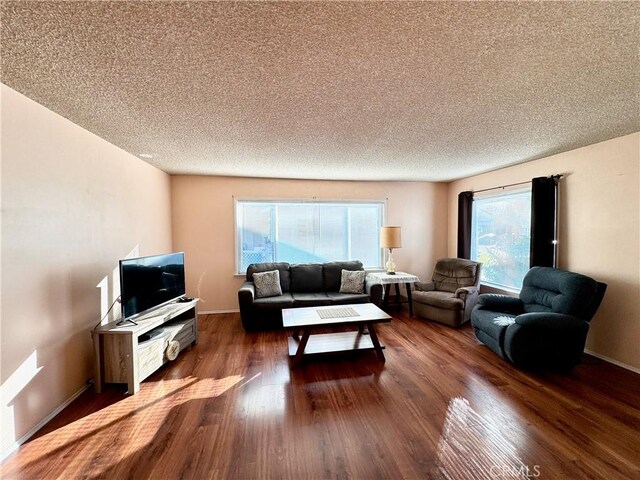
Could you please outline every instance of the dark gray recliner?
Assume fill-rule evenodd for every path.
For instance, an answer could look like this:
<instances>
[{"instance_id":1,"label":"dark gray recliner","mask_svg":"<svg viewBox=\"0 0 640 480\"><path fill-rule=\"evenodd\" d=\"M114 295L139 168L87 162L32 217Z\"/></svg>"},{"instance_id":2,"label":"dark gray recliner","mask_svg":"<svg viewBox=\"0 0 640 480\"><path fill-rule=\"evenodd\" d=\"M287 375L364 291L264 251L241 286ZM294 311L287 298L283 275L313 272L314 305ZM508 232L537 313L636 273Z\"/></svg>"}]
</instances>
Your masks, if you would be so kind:
<instances>
[{"instance_id":1,"label":"dark gray recliner","mask_svg":"<svg viewBox=\"0 0 640 480\"><path fill-rule=\"evenodd\" d=\"M532 267L525 276L519 298L504 295L484 294L479 296L478 302L471 315L471 322L478 339L499 355L521 368L534 369L551 369L568 371L580 362L589 328L589 322L597 310L603 298L607 285L584 275L563 270L544 267Z\"/></svg>"}]
</instances>

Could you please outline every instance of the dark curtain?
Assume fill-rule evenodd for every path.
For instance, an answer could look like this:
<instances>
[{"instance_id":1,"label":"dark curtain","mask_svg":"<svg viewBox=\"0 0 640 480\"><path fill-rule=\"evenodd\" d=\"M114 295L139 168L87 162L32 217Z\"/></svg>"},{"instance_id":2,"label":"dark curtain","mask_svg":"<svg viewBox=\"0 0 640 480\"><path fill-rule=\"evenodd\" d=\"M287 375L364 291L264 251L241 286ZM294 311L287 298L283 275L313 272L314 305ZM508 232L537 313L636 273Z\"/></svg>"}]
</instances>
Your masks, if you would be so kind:
<instances>
[{"instance_id":1,"label":"dark curtain","mask_svg":"<svg viewBox=\"0 0 640 480\"><path fill-rule=\"evenodd\" d=\"M531 222L530 251L530 266L557 267L557 245L556 241L557 223L557 200L558 176L540 177L532 179Z\"/></svg>"},{"instance_id":2,"label":"dark curtain","mask_svg":"<svg viewBox=\"0 0 640 480\"><path fill-rule=\"evenodd\" d=\"M471 253L471 239L472 217L473 194L472 190L459 193L458 198L458 229L457 252L457 258L470 259Z\"/></svg>"}]
</instances>

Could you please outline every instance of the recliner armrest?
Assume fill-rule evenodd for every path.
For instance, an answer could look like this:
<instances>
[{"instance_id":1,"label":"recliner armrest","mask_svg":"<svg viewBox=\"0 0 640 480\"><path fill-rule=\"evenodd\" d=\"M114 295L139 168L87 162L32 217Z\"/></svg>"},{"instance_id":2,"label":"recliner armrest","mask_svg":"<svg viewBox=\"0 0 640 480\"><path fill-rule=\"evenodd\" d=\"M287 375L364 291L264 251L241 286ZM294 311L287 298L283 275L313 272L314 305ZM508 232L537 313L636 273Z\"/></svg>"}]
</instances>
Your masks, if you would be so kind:
<instances>
[{"instance_id":1,"label":"recliner armrest","mask_svg":"<svg viewBox=\"0 0 640 480\"><path fill-rule=\"evenodd\" d=\"M515 323L523 327L530 327L541 328L553 331L581 330L588 326L587 322L579 318L569 315L550 312L534 312L519 315L515 319Z\"/></svg>"},{"instance_id":2,"label":"recliner armrest","mask_svg":"<svg viewBox=\"0 0 640 480\"><path fill-rule=\"evenodd\" d=\"M567 371L579 363L583 352L589 327L588 322L573 316L550 312L533 312L517 316L514 323L506 328L503 344L506 357L518 367L535 369L544 368L550 368L562 371Z\"/></svg>"},{"instance_id":3,"label":"recliner armrest","mask_svg":"<svg viewBox=\"0 0 640 480\"><path fill-rule=\"evenodd\" d=\"M523 304L519 298L506 295L492 294L481 294L478 298L478 302L476 308L480 309L513 314L518 315L522 313L524 308Z\"/></svg>"},{"instance_id":4,"label":"recliner armrest","mask_svg":"<svg viewBox=\"0 0 640 480\"><path fill-rule=\"evenodd\" d=\"M433 282L414 282L414 287L416 291L434 291L435 289L435 283Z\"/></svg>"},{"instance_id":5,"label":"recliner armrest","mask_svg":"<svg viewBox=\"0 0 640 480\"><path fill-rule=\"evenodd\" d=\"M478 293L478 289L476 287L472 286L473 287L461 287L456 290L454 294L456 298L459 298L466 302L467 297L472 296Z\"/></svg>"}]
</instances>

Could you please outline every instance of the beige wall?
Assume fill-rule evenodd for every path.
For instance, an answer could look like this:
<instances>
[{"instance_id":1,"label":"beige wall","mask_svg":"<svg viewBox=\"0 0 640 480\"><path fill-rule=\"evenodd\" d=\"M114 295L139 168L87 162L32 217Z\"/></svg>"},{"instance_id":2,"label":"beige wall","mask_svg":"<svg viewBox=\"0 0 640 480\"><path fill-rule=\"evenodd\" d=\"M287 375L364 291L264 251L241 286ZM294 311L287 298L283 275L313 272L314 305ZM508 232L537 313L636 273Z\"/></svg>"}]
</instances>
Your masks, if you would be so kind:
<instances>
[{"instance_id":1,"label":"beige wall","mask_svg":"<svg viewBox=\"0 0 640 480\"><path fill-rule=\"evenodd\" d=\"M2 84L2 145L2 297L1 312L2 452L82 388L93 374L93 358L90 331L100 320L101 313L118 294L112 274L118 260L137 248L140 255L171 251L171 218L170 177L164 173L81 128ZM97 287L106 277L104 294Z\"/></svg>"},{"instance_id":2,"label":"beige wall","mask_svg":"<svg viewBox=\"0 0 640 480\"><path fill-rule=\"evenodd\" d=\"M435 259L446 254L447 231L446 184L429 183L317 181L191 176L172 176L174 249L186 252L187 288L189 294L202 298L201 311L238 310L237 289L243 279L235 275L234 218L234 198L264 198L373 199L387 199L387 225L401 225L403 248L393 251L398 270L405 270L424 278L431 277Z\"/></svg>"},{"instance_id":3,"label":"beige wall","mask_svg":"<svg viewBox=\"0 0 640 480\"><path fill-rule=\"evenodd\" d=\"M528 180L534 177L561 173L567 175L561 181L560 196L559 267L588 275L608 284L608 289L601 307L592 321L586 349L640 370L640 177L640 132L597 144L534 161L457 181L450 184L448 195L449 210L448 249L450 255L455 255L457 238L457 196L460 191L481 189Z\"/></svg>"}]
</instances>

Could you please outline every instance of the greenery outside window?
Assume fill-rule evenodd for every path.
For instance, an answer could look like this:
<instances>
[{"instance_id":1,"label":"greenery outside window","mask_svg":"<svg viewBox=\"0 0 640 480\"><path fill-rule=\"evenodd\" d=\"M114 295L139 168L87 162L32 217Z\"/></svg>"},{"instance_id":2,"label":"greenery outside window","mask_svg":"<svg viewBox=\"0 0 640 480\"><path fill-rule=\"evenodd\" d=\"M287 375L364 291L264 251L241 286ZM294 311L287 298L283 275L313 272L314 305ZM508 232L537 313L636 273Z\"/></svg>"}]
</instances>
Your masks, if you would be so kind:
<instances>
[{"instance_id":1,"label":"greenery outside window","mask_svg":"<svg viewBox=\"0 0 640 480\"><path fill-rule=\"evenodd\" d=\"M512 290L520 290L524 276L529 269L531 220L531 189L520 190L493 195L488 195L474 198L472 216L471 259L482 263L482 283L499 289Z\"/></svg>"}]
</instances>

